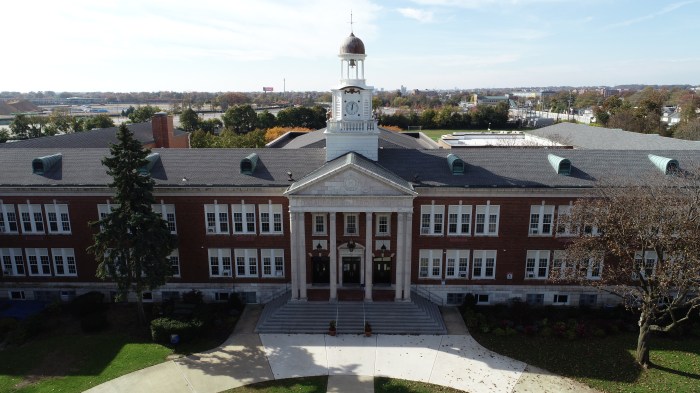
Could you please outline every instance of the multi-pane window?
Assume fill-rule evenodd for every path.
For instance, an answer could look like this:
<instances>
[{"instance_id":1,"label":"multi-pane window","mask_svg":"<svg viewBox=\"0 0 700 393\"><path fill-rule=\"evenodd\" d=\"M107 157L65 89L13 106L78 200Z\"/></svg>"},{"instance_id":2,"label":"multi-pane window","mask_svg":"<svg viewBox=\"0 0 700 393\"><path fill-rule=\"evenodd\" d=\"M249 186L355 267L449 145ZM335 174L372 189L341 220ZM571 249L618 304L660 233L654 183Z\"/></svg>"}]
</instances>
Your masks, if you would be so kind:
<instances>
[{"instance_id":1,"label":"multi-pane window","mask_svg":"<svg viewBox=\"0 0 700 393\"><path fill-rule=\"evenodd\" d=\"M641 273L642 277L645 278L651 277L654 273L656 265L658 261L658 254L654 251L636 251L635 254L635 263L634 270L633 279L638 279L637 274Z\"/></svg>"},{"instance_id":2,"label":"multi-pane window","mask_svg":"<svg viewBox=\"0 0 700 393\"><path fill-rule=\"evenodd\" d=\"M557 236L571 236L574 234L572 230L572 226L570 222L570 218L572 206L570 205L558 205L557 232Z\"/></svg>"},{"instance_id":3,"label":"multi-pane window","mask_svg":"<svg viewBox=\"0 0 700 393\"><path fill-rule=\"evenodd\" d=\"M564 278L573 276L575 272L575 266L574 262L569 259L566 254L565 250L556 250L553 252L552 263L552 278Z\"/></svg>"},{"instance_id":4,"label":"multi-pane window","mask_svg":"<svg viewBox=\"0 0 700 393\"><path fill-rule=\"evenodd\" d=\"M354 236L358 235L358 215L355 213L344 213L345 227L345 236Z\"/></svg>"},{"instance_id":5,"label":"multi-pane window","mask_svg":"<svg viewBox=\"0 0 700 393\"><path fill-rule=\"evenodd\" d=\"M471 211L471 205L450 205L448 208L448 235L470 235Z\"/></svg>"},{"instance_id":6,"label":"multi-pane window","mask_svg":"<svg viewBox=\"0 0 700 393\"><path fill-rule=\"evenodd\" d=\"M535 306L539 306L543 305L544 301L544 294L527 294L526 297L526 302L528 305Z\"/></svg>"},{"instance_id":7,"label":"multi-pane window","mask_svg":"<svg viewBox=\"0 0 700 393\"><path fill-rule=\"evenodd\" d=\"M68 209L68 205L64 204L45 204L44 206L46 213L49 232L50 233L71 234L71 229Z\"/></svg>"},{"instance_id":8,"label":"multi-pane window","mask_svg":"<svg viewBox=\"0 0 700 393\"><path fill-rule=\"evenodd\" d=\"M419 252L419 277L424 278L441 278L442 258L442 250L438 249L421 249Z\"/></svg>"},{"instance_id":9,"label":"multi-pane window","mask_svg":"<svg viewBox=\"0 0 700 393\"><path fill-rule=\"evenodd\" d=\"M284 278L284 249L261 249L262 271L262 277L271 277Z\"/></svg>"},{"instance_id":10,"label":"multi-pane window","mask_svg":"<svg viewBox=\"0 0 700 393\"><path fill-rule=\"evenodd\" d=\"M40 204L22 204L18 205L21 219L22 223L22 233L43 233L45 232L41 206Z\"/></svg>"},{"instance_id":11,"label":"multi-pane window","mask_svg":"<svg viewBox=\"0 0 700 393\"><path fill-rule=\"evenodd\" d=\"M25 269L24 260L21 248L0 248L0 258L2 261L3 276L24 276L26 273Z\"/></svg>"},{"instance_id":12,"label":"multi-pane window","mask_svg":"<svg viewBox=\"0 0 700 393\"><path fill-rule=\"evenodd\" d=\"M175 212L175 206L172 204L166 204L162 203L152 205L153 211L161 215L163 220L165 220L168 228L173 235L177 233L176 219Z\"/></svg>"},{"instance_id":13,"label":"multi-pane window","mask_svg":"<svg viewBox=\"0 0 700 393\"><path fill-rule=\"evenodd\" d=\"M232 210L233 232L243 234L255 234L256 230L256 223L255 204L235 204L231 206Z\"/></svg>"},{"instance_id":14,"label":"multi-pane window","mask_svg":"<svg viewBox=\"0 0 700 393\"><path fill-rule=\"evenodd\" d=\"M547 250L527 250L526 265L525 279L548 279L548 274L549 260L550 252Z\"/></svg>"},{"instance_id":15,"label":"multi-pane window","mask_svg":"<svg viewBox=\"0 0 700 393\"><path fill-rule=\"evenodd\" d=\"M603 263L602 258L591 257L587 261L587 278L593 280L597 280L601 278Z\"/></svg>"},{"instance_id":16,"label":"multi-pane window","mask_svg":"<svg viewBox=\"0 0 700 393\"><path fill-rule=\"evenodd\" d=\"M48 253L48 250L44 248L26 248L25 251L27 258L29 273L30 276L51 276L51 264Z\"/></svg>"},{"instance_id":17,"label":"multi-pane window","mask_svg":"<svg viewBox=\"0 0 700 393\"><path fill-rule=\"evenodd\" d=\"M313 225L313 235L326 235L326 214L314 214L312 215Z\"/></svg>"},{"instance_id":18,"label":"multi-pane window","mask_svg":"<svg viewBox=\"0 0 700 393\"><path fill-rule=\"evenodd\" d=\"M0 234L14 233L18 233L17 214L16 216L14 205L10 204L11 205L3 204L0 200Z\"/></svg>"},{"instance_id":19,"label":"multi-pane window","mask_svg":"<svg viewBox=\"0 0 700 393\"><path fill-rule=\"evenodd\" d=\"M169 258L171 269L171 275L174 277L180 277L180 264L179 251L180 250L176 249L171 252L171 253L168 258Z\"/></svg>"},{"instance_id":20,"label":"multi-pane window","mask_svg":"<svg viewBox=\"0 0 700 393\"><path fill-rule=\"evenodd\" d=\"M444 205L429 205L421 205L421 235L443 235L443 226L445 207Z\"/></svg>"},{"instance_id":21,"label":"multi-pane window","mask_svg":"<svg viewBox=\"0 0 700 393\"><path fill-rule=\"evenodd\" d=\"M206 231L207 234L229 234L228 205L218 204L209 204L205 205Z\"/></svg>"},{"instance_id":22,"label":"multi-pane window","mask_svg":"<svg viewBox=\"0 0 700 393\"><path fill-rule=\"evenodd\" d=\"M282 217L282 204L273 204L269 203L267 204L262 204L258 205L260 220L260 234L283 234Z\"/></svg>"},{"instance_id":23,"label":"multi-pane window","mask_svg":"<svg viewBox=\"0 0 700 393\"><path fill-rule=\"evenodd\" d=\"M581 294L579 298L579 306L582 307L592 307L596 306L597 302L597 295L595 294Z\"/></svg>"},{"instance_id":24,"label":"multi-pane window","mask_svg":"<svg viewBox=\"0 0 700 393\"><path fill-rule=\"evenodd\" d=\"M536 205L531 207L529 233L531 235L551 235L553 225L554 209L554 205Z\"/></svg>"},{"instance_id":25,"label":"multi-pane window","mask_svg":"<svg viewBox=\"0 0 700 393\"><path fill-rule=\"evenodd\" d=\"M472 279L491 279L495 278L496 262L496 250L473 250L472 267Z\"/></svg>"},{"instance_id":26,"label":"multi-pane window","mask_svg":"<svg viewBox=\"0 0 700 393\"><path fill-rule=\"evenodd\" d=\"M390 214L377 214L376 235L379 236L388 236L390 233Z\"/></svg>"},{"instance_id":27,"label":"multi-pane window","mask_svg":"<svg viewBox=\"0 0 700 393\"><path fill-rule=\"evenodd\" d=\"M498 234L499 218L500 206L487 204L487 205L476 205L475 222L475 235L488 236L497 236Z\"/></svg>"},{"instance_id":28,"label":"multi-pane window","mask_svg":"<svg viewBox=\"0 0 700 393\"><path fill-rule=\"evenodd\" d=\"M445 274L446 278L467 278L469 255L469 250L446 250L446 261Z\"/></svg>"},{"instance_id":29,"label":"multi-pane window","mask_svg":"<svg viewBox=\"0 0 700 393\"><path fill-rule=\"evenodd\" d=\"M236 270L236 277L258 277L258 268L257 249L235 249L234 254L235 258Z\"/></svg>"},{"instance_id":30,"label":"multi-pane window","mask_svg":"<svg viewBox=\"0 0 700 393\"><path fill-rule=\"evenodd\" d=\"M51 253L53 257L54 267L54 272L56 276L77 276L77 272L75 256L73 248L52 248Z\"/></svg>"},{"instance_id":31,"label":"multi-pane window","mask_svg":"<svg viewBox=\"0 0 700 393\"><path fill-rule=\"evenodd\" d=\"M208 251L209 263L210 277L231 277L231 250L223 248L210 248Z\"/></svg>"},{"instance_id":32,"label":"multi-pane window","mask_svg":"<svg viewBox=\"0 0 700 393\"><path fill-rule=\"evenodd\" d=\"M553 297L553 304L556 305L567 305L569 300L569 296L564 294L554 294Z\"/></svg>"}]
</instances>

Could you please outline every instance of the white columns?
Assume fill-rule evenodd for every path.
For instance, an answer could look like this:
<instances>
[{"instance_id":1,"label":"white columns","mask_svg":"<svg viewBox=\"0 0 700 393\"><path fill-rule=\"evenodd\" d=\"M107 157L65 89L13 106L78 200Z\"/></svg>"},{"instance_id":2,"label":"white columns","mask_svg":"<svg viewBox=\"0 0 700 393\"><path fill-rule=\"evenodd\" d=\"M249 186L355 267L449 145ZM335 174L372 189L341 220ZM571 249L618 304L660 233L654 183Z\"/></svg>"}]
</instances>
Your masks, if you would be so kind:
<instances>
[{"instance_id":1,"label":"white columns","mask_svg":"<svg viewBox=\"0 0 700 393\"><path fill-rule=\"evenodd\" d=\"M307 300L307 289L306 264L305 235L305 226L304 213L299 211L297 219L297 226L298 234L297 239L298 241L297 246L299 269L299 291L300 293L299 300Z\"/></svg>"},{"instance_id":2,"label":"white columns","mask_svg":"<svg viewBox=\"0 0 700 393\"><path fill-rule=\"evenodd\" d=\"M395 245L396 254L395 257L395 300L398 301L402 299L403 289L403 284L404 258L405 246L404 248L405 238L405 213L397 213L397 241Z\"/></svg>"},{"instance_id":3,"label":"white columns","mask_svg":"<svg viewBox=\"0 0 700 393\"><path fill-rule=\"evenodd\" d=\"M365 256L365 301L372 301L373 277L373 258L372 251L374 248L372 244L372 231L373 213L369 212L364 213L366 217Z\"/></svg>"},{"instance_id":4,"label":"white columns","mask_svg":"<svg viewBox=\"0 0 700 393\"><path fill-rule=\"evenodd\" d=\"M404 268L404 272L403 289L404 289L403 300L410 300L411 283L412 247L412 230L413 224L412 219L413 213L405 213L406 224L405 225L405 238L404 247L405 245L404 260L405 264Z\"/></svg>"},{"instance_id":5,"label":"white columns","mask_svg":"<svg viewBox=\"0 0 700 393\"><path fill-rule=\"evenodd\" d=\"M298 262L299 255L297 249L297 242L298 232L296 226L296 222L297 212L290 212L289 216L290 220L290 248L291 262L290 260L291 268L291 280L292 300L299 300L299 260Z\"/></svg>"},{"instance_id":6,"label":"white columns","mask_svg":"<svg viewBox=\"0 0 700 393\"><path fill-rule=\"evenodd\" d=\"M337 286L338 272L336 241L336 213L331 211L329 222L329 238L328 249L330 260L329 262L330 266L330 301L334 301L337 300Z\"/></svg>"}]
</instances>

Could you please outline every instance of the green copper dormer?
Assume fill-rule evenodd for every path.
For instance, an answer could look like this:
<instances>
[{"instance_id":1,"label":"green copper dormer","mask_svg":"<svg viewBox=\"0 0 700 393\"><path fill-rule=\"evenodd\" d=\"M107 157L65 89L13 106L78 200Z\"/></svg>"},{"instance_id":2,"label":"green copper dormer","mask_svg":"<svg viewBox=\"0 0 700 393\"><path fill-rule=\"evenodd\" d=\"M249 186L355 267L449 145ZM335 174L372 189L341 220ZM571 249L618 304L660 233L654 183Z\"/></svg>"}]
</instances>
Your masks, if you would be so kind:
<instances>
[{"instance_id":1,"label":"green copper dormer","mask_svg":"<svg viewBox=\"0 0 700 393\"><path fill-rule=\"evenodd\" d=\"M450 170L453 175L461 175L465 173L465 164L463 160L455 155L451 153L446 156L448 166L449 166Z\"/></svg>"},{"instance_id":2,"label":"green copper dormer","mask_svg":"<svg viewBox=\"0 0 700 393\"><path fill-rule=\"evenodd\" d=\"M150 153L147 157L146 156L147 164L143 166L138 170L141 175L145 175L149 174L154 165L159 161L160 157L159 153Z\"/></svg>"},{"instance_id":3,"label":"green copper dormer","mask_svg":"<svg viewBox=\"0 0 700 393\"><path fill-rule=\"evenodd\" d=\"M570 176L572 167L570 160L553 154L548 154L548 158L549 162L558 174L566 176Z\"/></svg>"},{"instance_id":4,"label":"green copper dormer","mask_svg":"<svg viewBox=\"0 0 700 393\"><path fill-rule=\"evenodd\" d=\"M247 175L253 175L259 159L257 153L251 153L251 154L242 159L240 163L240 173Z\"/></svg>"},{"instance_id":5,"label":"green copper dormer","mask_svg":"<svg viewBox=\"0 0 700 393\"><path fill-rule=\"evenodd\" d=\"M679 163L676 159L669 158L652 154L648 154L649 160L660 170L666 175L671 174L678 170L680 168Z\"/></svg>"},{"instance_id":6,"label":"green copper dormer","mask_svg":"<svg viewBox=\"0 0 700 393\"><path fill-rule=\"evenodd\" d=\"M43 175L48 172L62 160L62 153L56 153L56 154L39 157L32 160L32 170L34 174Z\"/></svg>"}]
</instances>

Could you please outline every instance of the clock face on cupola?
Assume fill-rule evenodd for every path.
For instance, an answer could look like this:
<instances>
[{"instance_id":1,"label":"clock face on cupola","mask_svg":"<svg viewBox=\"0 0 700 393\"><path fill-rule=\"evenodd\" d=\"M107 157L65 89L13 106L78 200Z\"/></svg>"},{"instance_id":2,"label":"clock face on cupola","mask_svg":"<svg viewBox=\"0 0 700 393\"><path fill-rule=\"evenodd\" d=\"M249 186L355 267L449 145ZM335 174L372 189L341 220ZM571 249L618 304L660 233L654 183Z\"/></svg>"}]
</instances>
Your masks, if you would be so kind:
<instances>
[{"instance_id":1,"label":"clock face on cupola","mask_svg":"<svg viewBox=\"0 0 700 393\"><path fill-rule=\"evenodd\" d=\"M325 132L326 144L326 158L328 162L349 152L356 152L376 162L378 155L378 142L379 130L372 112L372 105L373 87L366 84L364 73L366 57L364 43L352 33L342 43L338 56L340 60L340 82L338 86L332 89L332 99L331 116L328 120Z\"/></svg>"}]
</instances>

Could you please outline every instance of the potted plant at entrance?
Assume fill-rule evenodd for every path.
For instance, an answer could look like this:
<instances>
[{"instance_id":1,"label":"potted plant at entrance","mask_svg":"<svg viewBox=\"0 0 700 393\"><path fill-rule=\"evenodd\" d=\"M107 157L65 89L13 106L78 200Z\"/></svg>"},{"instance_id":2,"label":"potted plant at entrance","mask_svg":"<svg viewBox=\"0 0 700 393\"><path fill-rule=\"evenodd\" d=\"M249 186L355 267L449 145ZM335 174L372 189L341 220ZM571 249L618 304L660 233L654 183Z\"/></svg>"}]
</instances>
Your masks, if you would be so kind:
<instances>
[{"instance_id":1,"label":"potted plant at entrance","mask_svg":"<svg viewBox=\"0 0 700 393\"><path fill-rule=\"evenodd\" d=\"M328 334L331 336L336 336L336 322L335 320L331 320L329 324Z\"/></svg>"},{"instance_id":2,"label":"potted plant at entrance","mask_svg":"<svg viewBox=\"0 0 700 393\"><path fill-rule=\"evenodd\" d=\"M364 329L364 333L366 337L370 337L372 334L372 329L371 325L367 320L365 323Z\"/></svg>"}]
</instances>

